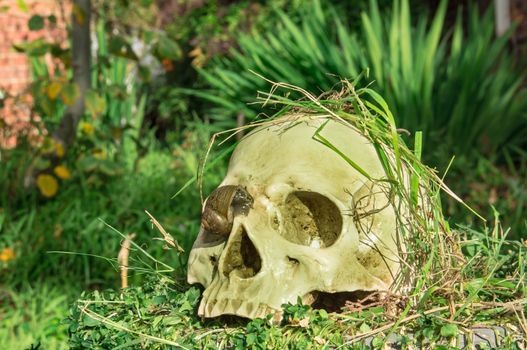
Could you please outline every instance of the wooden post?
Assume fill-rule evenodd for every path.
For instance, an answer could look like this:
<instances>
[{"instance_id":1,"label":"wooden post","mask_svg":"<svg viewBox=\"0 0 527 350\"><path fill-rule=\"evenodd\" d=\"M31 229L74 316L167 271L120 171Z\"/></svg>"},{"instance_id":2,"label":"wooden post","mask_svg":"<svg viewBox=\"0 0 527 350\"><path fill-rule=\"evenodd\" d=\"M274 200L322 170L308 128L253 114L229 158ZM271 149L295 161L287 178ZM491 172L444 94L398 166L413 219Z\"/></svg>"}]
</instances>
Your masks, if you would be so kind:
<instances>
[{"instance_id":1,"label":"wooden post","mask_svg":"<svg viewBox=\"0 0 527 350\"><path fill-rule=\"evenodd\" d=\"M495 8L495 21L496 25L495 29L496 31L496 35L499 36L503 35L509 28L511 24L510 7L510 0L494 0Z\"/></svg>"}]
</instances>

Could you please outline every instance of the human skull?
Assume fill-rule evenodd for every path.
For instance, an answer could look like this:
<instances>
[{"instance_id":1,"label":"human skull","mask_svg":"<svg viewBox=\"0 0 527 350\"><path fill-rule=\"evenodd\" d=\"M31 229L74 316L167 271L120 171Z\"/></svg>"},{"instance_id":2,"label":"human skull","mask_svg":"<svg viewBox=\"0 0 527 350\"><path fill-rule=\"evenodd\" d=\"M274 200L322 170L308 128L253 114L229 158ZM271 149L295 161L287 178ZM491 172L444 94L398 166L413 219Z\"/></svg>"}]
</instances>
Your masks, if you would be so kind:
<instances>
[{"instance_id":1,"label":"human skull","mask_svg":"<svg viewBox=\"0 0 527 350\"><path fill-rule=\"evenodd\" d=\"M283 120L258 128L241 140L233 153L226 176L218 188L211 193L203 205L201 229L190 253L188 268L188 283L199 283L206 288L197 313L205 318L228 314L251 318L261 317L280 310L282 303L296 302L299 296L306 302L312 302L317 293L388 291L400 269L397 238L396 211L385 188L373 180L387 177L373 145L349 124L330 118L298 116L289 116ZM324 124L321 133L338 151L332 149L314 139L314 133ZM366 172L370 179L349 164L350 159Z\"/></svg>"}]
</instances>

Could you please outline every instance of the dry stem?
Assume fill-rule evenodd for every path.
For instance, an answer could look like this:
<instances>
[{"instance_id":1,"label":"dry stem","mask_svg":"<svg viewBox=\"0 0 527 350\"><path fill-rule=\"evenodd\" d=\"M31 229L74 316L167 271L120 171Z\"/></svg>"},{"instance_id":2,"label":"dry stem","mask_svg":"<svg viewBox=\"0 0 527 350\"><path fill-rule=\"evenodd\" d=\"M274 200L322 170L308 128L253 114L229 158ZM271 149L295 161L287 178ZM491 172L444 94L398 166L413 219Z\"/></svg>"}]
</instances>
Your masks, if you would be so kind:
<instances>
[{"instance_id":1,"label":"dry stem","mask_svg":"<svg viewBox=\"0 0 527 350\"><path fill-rule=\"evenodd\" d=\"M120 251L119 251L117 259L121 269L121 288L128 288L128 273L127 275L128 269L129 253L130 249L131 241L136 235L132 233L133 234L128 234L124 241L122 242Z\"/></svg>"},{"instance_id":2,"label":"dry stem","mask_svg":"<svg viewBox=\"0 0 527 350\"><path fill-rule=\"evenodd\" d=\"M152 223L160 232L163 236L163 238L167 244L171 247L176 248L179 252L180 253L185 253L183 249L173 237L168 233L166 231L156 219L146 210L145 211L146 213L149 217Z\"/></svg>"}]
</instances>

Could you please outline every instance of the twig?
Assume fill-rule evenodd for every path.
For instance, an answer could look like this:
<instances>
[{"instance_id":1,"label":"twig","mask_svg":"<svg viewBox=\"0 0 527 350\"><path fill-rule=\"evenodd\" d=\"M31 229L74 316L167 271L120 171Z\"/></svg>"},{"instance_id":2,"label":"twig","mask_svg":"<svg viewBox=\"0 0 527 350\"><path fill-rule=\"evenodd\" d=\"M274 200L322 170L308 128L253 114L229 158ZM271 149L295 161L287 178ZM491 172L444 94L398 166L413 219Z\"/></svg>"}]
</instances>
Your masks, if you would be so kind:
<instances>
[{"instance_id":1,"label":"twig","mask_svg":"<svg viewBox=\"0 0 527 350\"><path fill-rule=\"evenodd\" d=\"M160 232L162 234L165 241L168 245L172 247L177 249L180 253L185 253L184 249L180 246L174 238L168 233L165 230L157 220L146 210L145 211L145 212L149 217L152 223Z\"/></svg>"}]
</instances>

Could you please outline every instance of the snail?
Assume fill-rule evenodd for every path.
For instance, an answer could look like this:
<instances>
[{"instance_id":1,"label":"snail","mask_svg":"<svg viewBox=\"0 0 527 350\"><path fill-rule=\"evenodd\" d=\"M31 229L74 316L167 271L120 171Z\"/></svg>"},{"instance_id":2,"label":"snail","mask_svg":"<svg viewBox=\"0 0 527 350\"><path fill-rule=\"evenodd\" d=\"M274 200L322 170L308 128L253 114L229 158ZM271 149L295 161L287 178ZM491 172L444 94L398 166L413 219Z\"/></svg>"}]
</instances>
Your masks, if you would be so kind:
<instances>
[{"instance_id":1,"label":"snail","mask_svg":"<svg viewBox=\"0 0 527 350\"><path fill-rule=\"evenodd\" d=\"M252 206L253 199L246 189L240 186L229 185L222 186L213 191L207 199L202 215L202 225L205 230L213 234L225 237L229 235L232 229L233 220L236 215L246 215Z\"/></svg>"}]
</instances>

